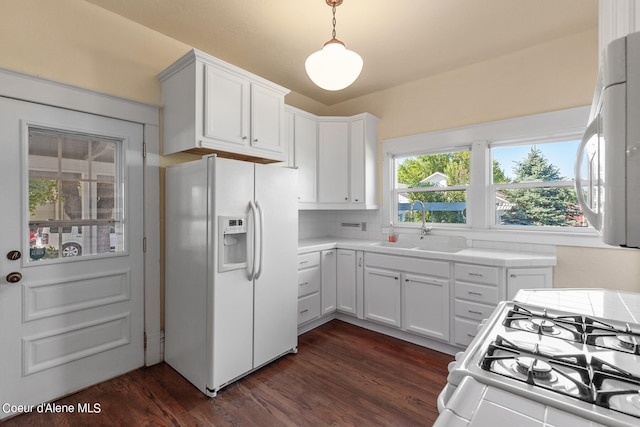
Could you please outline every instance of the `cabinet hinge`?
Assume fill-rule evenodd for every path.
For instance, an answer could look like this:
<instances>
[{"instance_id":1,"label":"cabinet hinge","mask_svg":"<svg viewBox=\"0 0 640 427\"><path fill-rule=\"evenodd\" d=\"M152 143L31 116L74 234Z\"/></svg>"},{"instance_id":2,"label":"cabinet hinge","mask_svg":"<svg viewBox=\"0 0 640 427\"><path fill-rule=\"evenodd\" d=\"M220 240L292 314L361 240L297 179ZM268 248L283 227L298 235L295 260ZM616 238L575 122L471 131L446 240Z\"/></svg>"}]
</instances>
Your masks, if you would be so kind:
<instances>
[{"instance_id":1,"label":"cabinet hinge","mask_svg":"<svg viewBox=\"0 0 640 427\"><path fill-rule=\"evenodd\" d=\"M147 154L147 145L148 144L144 143L143 142L142 149L143 158L146 158Z\"/></svg>"},{"instance_id":2,"label":"cabinet hinge","mask_svg":"<svg viewBox=\"0 0 640 427\"><path fill-rule=\"evenodd\" d=\"M147 241L146 237L143 237L143 253L146 253L147 245Z\"/></svg>"}]
</instances>

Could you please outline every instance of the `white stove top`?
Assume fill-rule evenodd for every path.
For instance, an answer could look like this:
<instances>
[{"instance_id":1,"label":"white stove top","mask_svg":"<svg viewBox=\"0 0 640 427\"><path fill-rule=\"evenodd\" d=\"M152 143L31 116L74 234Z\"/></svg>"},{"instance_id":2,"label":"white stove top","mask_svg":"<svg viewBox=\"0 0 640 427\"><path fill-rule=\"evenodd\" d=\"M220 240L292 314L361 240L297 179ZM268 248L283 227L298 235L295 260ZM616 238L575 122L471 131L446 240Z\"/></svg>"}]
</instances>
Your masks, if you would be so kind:
<instances>
[{"instance_id":1,"label":"white stove top","mask_svg":"<svg viewBox=\"0 0 640 427\"><path fill-rule=\"evenodd\" d=\"M503 415L525 414L536 406L545 408L544 414L557 412L584 422L563 425L580 426L599 425L640 426L640 393L618 395L618 388L640 390L640 348L640 324L635 320L640 314L640 295L616 292L587 290L547 291L521 291L516 297L519 302L503 302L496 309L484 328L467 349L450 368L447 388L442 392L447 407L441 409L443 419L450 419L451 425L484 426L500 424L481 424L482 415L489 407L494 414L502 413L490 397L499 392L511 397ZM540 330L531 330L521 318L525 312L534 313ZM465 408L457 406L462 401L475 405L474 416L468 419L461 415ZM484 391L481 399L468 399L469 389ZM534 417L526 415L526 420L544 423L546 415ZM549 328L548 321L556 318L560 327ZM632 342L619 344L618 337L629 338ZM606 324L586 316L608 319ZM522 419L514 425L529 425ZM465 385L471 383L470 377L480 386ZM565 319L566 313L577 315ZM610 327L619 332L612 333Z\"/></svg>"}]
</instances>

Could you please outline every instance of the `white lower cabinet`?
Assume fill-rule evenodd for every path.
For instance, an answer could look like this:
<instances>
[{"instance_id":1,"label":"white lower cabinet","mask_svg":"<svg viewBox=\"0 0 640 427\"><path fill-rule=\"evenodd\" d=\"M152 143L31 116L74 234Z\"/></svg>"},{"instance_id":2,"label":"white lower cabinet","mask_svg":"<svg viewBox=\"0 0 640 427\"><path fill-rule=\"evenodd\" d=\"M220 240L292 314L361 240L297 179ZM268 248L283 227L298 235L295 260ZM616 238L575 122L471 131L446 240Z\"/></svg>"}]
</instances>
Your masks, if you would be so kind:
<instances>
[{"instance_id":1,"label":"white lower cabinet","mask_svg":"<svg viewBox=\"0 0 640 427\"><path fill-rule=\"evenodd\" d=\"M364 277L364 318L388 325L401 328L401 290L400 273L396 272L366 267Z\"/></svg>"},{"instance_id":2,"label":"white lower cabinet","mask_svg":"<svg viewBox=\"0 0 640 427\"><path fill-rule=\"evenodd\" d=\"M336 311L337 307L337 249L332 249L330 250L325 250L321 252L321 315L325 315Z\"/></svg>"},{"instance_id":3,"label":"white lower cabinet","mask_svg":"<svg viewBox=\"0 0 640 427\"><path fill-rule=\"evenodd\" d=\"M320 252L313 252L311 253L298 255L298 325L320 318L321 313L321 298L320 293L321 283Z\"/></svg>"},{"instance_id":4,"label":"white lower cabinet","mask_svg":"<svg viewBox=\"0 0 640 427\"><path fill-rule=\"evenodd\" d=\"M450 314L449 305L450 297L449 292L450 288L448 279L412 274L404 274L402 278L403 292L403 328L407 331L449 342L450 334Z\"/></svg>"},{"instance_id":5,"label":"white lower cabinet","mask_svg":"<svg viewBox=\"0 0 640 427\"><path fill-rule=\"evenodd\" d=\"M454 344L465 346L469 345L477 333L477 327L480 322L490 316L499 301L513 299L518 290L524 289L547 288L552 287L552 267L522 268L511 268L461 263L455 263L455 289L454 293L455 299Z\"/></svg>"},{"instance_id":6,"label":"white lower cabinet","mask_svg":"<svg viewBox=\"0 0 640 427\"><path fill-rule=\"evenodd\" d=\"M365 255L364 291L365 319L402 329L405 331L444 341L449 341L450 333L450 318L449 307L450 295L449 262L370 253Z\"/></svg>"},{"instance_id":7,"label":"white lower cabinet","mask_svg":"<svg viewBox=\"0 0 640 427\"><path fill-rule=\"evenodd\" d=\"M357 315L357 270L358 266L356 253L357 251L353 250L337 249L337 310L348 314Z\"/></svg>"},{"instance_id":8,"label":"white lower cabinet","mask_svg":"<svg viewBox=\"0 0 640 427\"><path fill-rule=\"evenodd\" d=\"M499 267L460 263L456 263L454 267L455 284L454 289L455 302L454 343L463 346L468 346L477 333L477 325L492 312L502 297L499 289L505 289Z\"/></svg>"},{"instance_id":9,"label":"white lower cabinet","mask_svg":"<svg viewBox=\"0 0 640 427\"><path fill-rule=\"evenodd\" d=\"M523 289L550 288L552 285L552 268L507 268L506 290L507 294L505 299L509 300L513 299L518 291Z\"/></svg>"}]
</instances>

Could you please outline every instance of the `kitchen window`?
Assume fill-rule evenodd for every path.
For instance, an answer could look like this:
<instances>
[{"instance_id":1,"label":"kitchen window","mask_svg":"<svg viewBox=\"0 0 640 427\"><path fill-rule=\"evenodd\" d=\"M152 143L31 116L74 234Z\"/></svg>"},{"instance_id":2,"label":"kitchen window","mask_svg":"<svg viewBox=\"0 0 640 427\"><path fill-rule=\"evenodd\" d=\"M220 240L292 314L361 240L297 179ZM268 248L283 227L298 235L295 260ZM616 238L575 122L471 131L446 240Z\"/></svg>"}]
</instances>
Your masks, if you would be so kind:
<instances>
[{"instance_id":1,"label":"kitchen window","mask_svg":"<svg viewBox=\"0 0 640 427\"><path fill-rule=\"evenodd\" d=\"M588 121L589 107L582 107L566 110L386 140L382 141L383 163L383 201L382 222L407 231L420 228L422 203L425 207L426 222L431 223L434 233L461 232L481 238L524 242L597 245L596 233L587 223L577 202L573 176L577 147Z\"/></svg>"},{"instance_id":2,"label":"kitchen window","mask_svg":"<svg viewBox=\"0 0 640 427\"><path fill-rule=\"evenodd\" d=\"M492 211L494 227L500 228L517 227L529 229L563 228L569 230L589 227L577 200L574 180L575 158L580 141L578 134L573 138L567 138L532 141L516 141L509 143L489 143L493 165L492 185L487 200L493 207Z\"/></svg>"},{"instance_id":3,"label":"kitchen window","mask_svg":"<svg viewBox=\"0 0 640 427\"><path fill-rule=\"evenodd\" d=\"M396 219L398 223L422 223L423 209L426 223L455 224L466 224L467 194L470 182L470 149L463 149L454 151L435 153L426 153L409 156L402 156L394 158L395 172L394 199L395 203Z\"/></svg>"}]
</instances>

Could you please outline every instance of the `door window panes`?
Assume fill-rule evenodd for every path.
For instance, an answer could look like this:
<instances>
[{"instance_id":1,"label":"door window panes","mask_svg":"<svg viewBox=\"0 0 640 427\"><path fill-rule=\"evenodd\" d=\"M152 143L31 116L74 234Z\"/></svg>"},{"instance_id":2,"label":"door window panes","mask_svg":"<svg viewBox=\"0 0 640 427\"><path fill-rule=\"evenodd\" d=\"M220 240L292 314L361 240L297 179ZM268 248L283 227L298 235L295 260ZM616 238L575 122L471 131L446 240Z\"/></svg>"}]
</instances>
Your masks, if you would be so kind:
<instances>
[{"instance_id":1,"label":"door window panes","mask_svg":"<svg viewBox=\"0 0 640 427\"><path fill-rule=\"evenodd\" d=\"M51 260L121 252L125 250L124 233L124 218L121 165L122 141L111 138L36 127L30 127L28 135L28 179L29 243L31 260Z\"/></svg>"}]
</instances>

